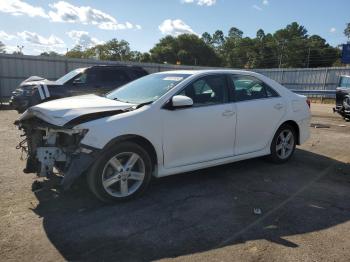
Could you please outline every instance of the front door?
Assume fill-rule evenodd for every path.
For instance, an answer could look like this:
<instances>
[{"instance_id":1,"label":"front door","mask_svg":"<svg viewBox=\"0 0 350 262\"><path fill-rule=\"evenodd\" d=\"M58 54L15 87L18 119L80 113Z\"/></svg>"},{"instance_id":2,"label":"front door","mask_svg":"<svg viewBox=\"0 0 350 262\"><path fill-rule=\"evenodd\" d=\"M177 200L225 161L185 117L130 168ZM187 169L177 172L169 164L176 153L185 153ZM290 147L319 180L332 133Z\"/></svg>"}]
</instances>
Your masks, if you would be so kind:
<instances>
[{"instance_id":1,"label":"front door","mask_svg":"<svg viewBox=\"0 0 350 262\"><path fill-rule=\"evenodd\" d=\"M227 80L226 75L211 75L203 77L190 84L178 94L190 97L194 103L192 107L173 110L162 109L163 133L164 166L167 168L177 167L233 156L234 152L234 146L236 115L234 103L228 103L228 95Z\"/></svg>"}]
</instances>

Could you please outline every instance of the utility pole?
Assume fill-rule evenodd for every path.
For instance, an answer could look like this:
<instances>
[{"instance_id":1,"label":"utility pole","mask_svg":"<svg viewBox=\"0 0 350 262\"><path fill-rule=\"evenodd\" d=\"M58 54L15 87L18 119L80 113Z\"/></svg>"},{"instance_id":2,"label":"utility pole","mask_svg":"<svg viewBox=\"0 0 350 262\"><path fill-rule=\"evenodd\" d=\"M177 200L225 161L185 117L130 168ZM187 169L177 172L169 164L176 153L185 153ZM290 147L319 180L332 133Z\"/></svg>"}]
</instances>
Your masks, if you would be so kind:
<instances>
[{"instance_id":1,"label":"utility pole","mask_svg":"<svg viewBox=\"0 0 350 262\"><path fill-rule=\"evenodd\" d=\"M17 47L19 51L18 50L19 54L23 54L22 51L24 47L23 45L17 45Z\"/></svg>"},{"instance_id":2,"label":"utility pole","mask_svg":"<svg viewBox=\"0 0 350 262\"><path fill-rule=\"evenodd\" d=\"M307 63L307 68L309 68L310 58L310 52L311 50L309 46L308 50Z\"/></svg>"},{"instance_id":3,"label":"utility pole","mask_svg":"<svg viewBox=\"0 0 350 262\"><path fill-rule=\"evenodd\" d=\"M282 45L280 57L279 62L279 68L283 67L282 66L282 60L283 56L284 44L285 44L283 41Z\"/></svg>"}]
</instances>

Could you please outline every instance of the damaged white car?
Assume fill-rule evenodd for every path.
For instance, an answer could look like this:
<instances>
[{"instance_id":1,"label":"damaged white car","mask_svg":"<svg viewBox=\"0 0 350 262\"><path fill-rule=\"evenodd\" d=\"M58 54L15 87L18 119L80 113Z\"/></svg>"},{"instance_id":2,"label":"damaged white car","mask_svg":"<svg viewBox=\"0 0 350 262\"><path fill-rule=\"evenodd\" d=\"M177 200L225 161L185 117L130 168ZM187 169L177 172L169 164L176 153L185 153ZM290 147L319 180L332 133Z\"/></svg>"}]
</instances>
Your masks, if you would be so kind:
<instances>
[{"instance_id":1,"label":"damaged white car","mask_svg":"<svg viewBox=\"0 0 350 262\"><path fill-rule=\"evenodd\" d=\"M36 173L40 176L48 176L57 171L63 175L62 185L67 190L79 176L85 175L92 192L100 199L104 201L129 199L142 193L150 182L152 176L160 177L266 155L273 161L279 163L285 162L293 155L296 145L305 142L309 136L310 111L306 97L295 94L274 81L262 75L252 72L228 70L206 70L204 71L175 71L152 74L134 81L104 96L88 95L61 99L40 104L28 109L15 123L24 131L28 157L25 173Z\"/></svg>"}]
</instances>

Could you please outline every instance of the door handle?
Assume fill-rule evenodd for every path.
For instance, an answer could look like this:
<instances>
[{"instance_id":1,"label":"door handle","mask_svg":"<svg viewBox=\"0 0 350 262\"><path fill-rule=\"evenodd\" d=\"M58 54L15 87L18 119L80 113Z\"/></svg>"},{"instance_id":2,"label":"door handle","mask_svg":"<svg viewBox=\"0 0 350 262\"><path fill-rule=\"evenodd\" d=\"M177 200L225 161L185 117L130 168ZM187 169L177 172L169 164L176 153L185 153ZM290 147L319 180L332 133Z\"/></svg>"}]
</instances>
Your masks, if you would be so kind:
<instances>
[{"instance_id":1,"label":"door handle","mask_svg":"<svg viewBox=\"0 0 350 262\"><path fill-rule=\"evenodd\" d=\"M223 116L232 116L236 113L235 112L230 110L227 110L223 112L222 115Z\"/></svg>"},{"instance_id":2,"label":"door handle","mask_svg":"<svg viewBox=\"0 0 350 262\"><path fill-rule=\"evenodd\" d=\"M274 108L278 110L281 110L283 108L283 104L279 103L275 105L274 104Z\"/></svg>"}]
</instances>

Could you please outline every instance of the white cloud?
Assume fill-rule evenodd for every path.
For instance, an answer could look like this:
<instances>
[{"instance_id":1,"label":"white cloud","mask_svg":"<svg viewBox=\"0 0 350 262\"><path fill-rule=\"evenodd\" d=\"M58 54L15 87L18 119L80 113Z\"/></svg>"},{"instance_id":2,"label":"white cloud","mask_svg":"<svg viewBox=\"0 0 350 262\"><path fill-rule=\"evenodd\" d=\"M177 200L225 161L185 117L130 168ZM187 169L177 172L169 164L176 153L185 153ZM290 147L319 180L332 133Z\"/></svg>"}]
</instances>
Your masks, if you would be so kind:
<instances>
[{"instance_id":1,"label":"white cloud","mask_svg":"<svg viewBox=\"0 0 350 262\"><path fill-rule=\"evenodd\" d=\"M31 17L37 17L35 16L41 17L48 18L48 16L45 12L43 8L34 6L20 0L1 0L0 3L0 12L10 13L11 14L15 16L26 15L30 16Z\"/></svg>"},{"instance_id":2,"label":"white cloud","mask_svg":"<svg viewBox=\"0 0 350 262\"><path fill-rule=\"evenodd\" d=\"M18 51L18 47L17 46L9 45L5 45L5 51L8 53L12 53L16 51Z\"/></svg>"},{"instance_id":3,"label":"white cloud","mask_svg":"<svg viewBox=\"0 0 350 262\"><path fill-rule=\"evenodd\" d=\"M204 6L211 6L216 4L216 0L182 0L183 3L196 3L197 5Z\"/></svg>"},{"instance_id":4,"label":"white cloud","mask_svg":"<svg viewBox=\"0 0 350 262\"><path fill-rule=\"evenodd\" d=\"M179 19L172 20L170 19L166 19L158 27L162 34L172 35L176 36L178 35L187 33L188 34L196 34L189 25L186 24L186 23Z\"/></svg>"},{"instance_id":5,"label":"white cloud","mask_svg":"<svg viewBox=\"0 0 350 262\"><path fill-rule=\"evenodd\" d=\"M16 16L25 15L32 17L42 17L48 19L53 22L57 22L78 23L88 25L94 25L102 29L107 30L130 29L141 29L141 25L135 25L129 22L124 23L120 23L112 16L100 10L87 6L75 6L65 1L59 1L49 5L52 10L46 12L42 7L33 6L21 0L0 0L0 12L9 13ZM206 2L215 0L196 0Z\"/></svg>"},{"instance_id":6,"label":"white cloud","mask_svg":"<svg viewBox=\"0 0 350 262\"><path fill-rule=\"evenodd\" d=\"M55 47L53 46L60 47L65 46L63 40L54 35L50 35L50 36L46 38L34 32L24 31L23 32L17 33L18 37L19 37L26 42L32 45L40 46Z\"/></svg>"},{"instance_id":7,"label":"white cloud","mask_svg":"<svg viewBox=\"0 0 350 262\"><path fill-rule=\"evenodd\" d=\"M16 36L16 35L7 34L6 32L2 31L0 31L0 41L3 40L11 40L17 37Z\"/></svg>"},{"instance_id":8,"label":"white cloud","mask_svg":"<svg viewBox=\"0 0 350 262\"><path fill-rule=\"evenodd\" d=\"M253 5L252 7L257 10L260 11L262 11L262 8L257 5Z\"/></svg>"},{"instance_id":9,"label":"white cloud","mask_svg":"<svg viewBox=\"0 0 350 262\"><path fill-rule=\"evenodd\" d=\"M263 0L262 3L264 5L269 5L269 1L267 0Z\"/></svg>"},{"instance_id":10,"label":"white cloud","mask_svg":"<svg viewBox=\"0 0 350 262\"><path fill-rule=\"evenodd\" d=\"M335 27L331 27L333 28L330 28L329 32L331 33L335 33L336 32L336 28Z\"/></svg>"},{"instance_id":11,"label":"white cloud","mask_svg":"<svg viewBox=\"0 0 350 262\"><path fill-rule=\"evenodd\" d=\"M73 39L74 40L76 45L79 45L83 47L84 48L89 48L94 46L105 42L101 41L96 38L90 36L88 32L84 31L76 31L74 30L67 33L69 37Z\"/></svg>"},{"instance_id":12,"label":"white cloud","mask_svg":"<svg viewBox=\"0 0 350 262\"><path fill-rule=\"evenodd\" d=\"M49 6L54 10L49 12L49 16L52 22L58 22L79 23L87 25L95 25L102 29L107 30L130 29L134 28L139 29L139 28L129 22L124 23L120 23L112 16L99 10L93 8L89 6L75 6L67 2L63 1L59 1Z\"/></svg>"}]
</instances>

